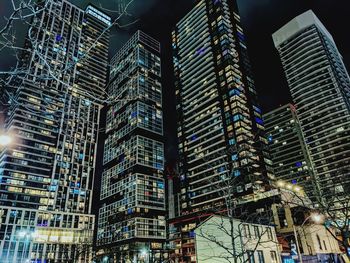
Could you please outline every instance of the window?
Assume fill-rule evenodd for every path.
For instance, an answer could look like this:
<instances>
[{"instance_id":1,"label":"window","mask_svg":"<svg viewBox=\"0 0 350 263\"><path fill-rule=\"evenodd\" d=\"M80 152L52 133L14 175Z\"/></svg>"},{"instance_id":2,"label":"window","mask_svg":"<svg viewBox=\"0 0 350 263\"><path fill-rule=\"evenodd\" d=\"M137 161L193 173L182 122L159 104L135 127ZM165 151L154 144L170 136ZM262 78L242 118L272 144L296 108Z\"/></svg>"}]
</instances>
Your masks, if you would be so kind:
<instances>
[{"instance_id":1,"label":"window","mask_svg":"<svg viewBox=\"0 0 350 263\"><path fill-rule=\"evenodd\" d=\"M273 238L272 231L270 227L267 227L267 235L269 240L273 240Z\"/></svg>"},{"instance_id":2,"label":"window","mask_svg":"<svg viewBox=\"0 0 350 263\"><path fill-rule=\"evenodd\" d=\"M319 247L320 250L322 250L321 240L320 239L319 235L318 234L316 235Z\"/></svg>"},{"instance_id":3,"label":"window","mask_svg":"<svg viewBox=\"0 0 350 263\"><path fill-rule=\"evenodd\" d=\"M270 251L271 261L272 263L276 263L279 261L277 259L277 255L275 251Z\"/></svg>"},{"instance_id":4,"label":"window","mask_svg":"<svg viewBox=\"0 0 350 263\"><path fill-rule=\"evenodd\" d=\"M255 237L259 237L259 233L260 235L259 230L258 226L254 226L254 233Z\"/></svg>"},{"instance_id":5,"label":"window","mask_svg":"<svg viewBox=\"0 0 350 263\"><path fill-rule=\"evenodd\" d=\"M258 257L258 262L261 263L265 263L264 258L263 251L259 250L257 251Z\"/></svg>"},{"instance_id":6,"label":"window","mask_svg":"<svg viewBox=\"0 0 350 263\"><path fill-rule=\"evenodd\" d=\"M254 252L249 250L247 252L248 258L248 262L251 263L255 263Z\"/></svg>"},{"instance_id":7,"label":"window","mask_svg":"<svg viewBox=\"0 0 350 263\"><path fill-rule=\"evenodd\" d=\"M249 237L250 239L251 235L249 225L245 224L243 226L244 235L245 237Z\"/></svg>"}]
</instances>

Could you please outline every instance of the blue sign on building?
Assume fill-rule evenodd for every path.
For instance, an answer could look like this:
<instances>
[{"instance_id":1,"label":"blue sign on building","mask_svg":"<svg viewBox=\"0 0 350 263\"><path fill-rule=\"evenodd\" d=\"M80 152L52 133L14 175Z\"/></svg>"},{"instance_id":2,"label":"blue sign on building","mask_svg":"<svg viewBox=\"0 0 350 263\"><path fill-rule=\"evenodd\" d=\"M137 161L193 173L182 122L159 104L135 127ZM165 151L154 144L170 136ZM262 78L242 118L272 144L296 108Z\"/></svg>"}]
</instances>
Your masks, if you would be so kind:
<instances>
[{"instance_id":1,"label":"blue sign on building","mask_svg":"<svg viewBox=\"0 0 350 263\"><path fill-rule=\"evenodd\" d=\"M291 257L293 256L282 256L282 263L293 263L296 261Z\"/></svg>"}]
</instances>

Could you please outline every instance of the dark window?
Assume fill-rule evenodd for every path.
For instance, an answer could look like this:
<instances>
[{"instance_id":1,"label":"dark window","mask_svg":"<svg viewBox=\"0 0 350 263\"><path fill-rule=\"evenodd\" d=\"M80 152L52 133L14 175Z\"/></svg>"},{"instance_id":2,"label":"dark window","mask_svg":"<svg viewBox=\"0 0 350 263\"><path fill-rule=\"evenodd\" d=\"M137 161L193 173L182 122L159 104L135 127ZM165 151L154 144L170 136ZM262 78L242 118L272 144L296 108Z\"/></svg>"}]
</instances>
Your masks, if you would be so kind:
<instances>
[{"instance_id":1,"label":"dark window","mask_svg":"<svg viewBox=\"0 0 350 263\"><path fill-rule=\"evenodd\" d=\"M273 238L272 231L270 227L267 227L267 231L268 239L271 240L275 240Z\"/></svg>"},{"instance_id":2,"label":"dark window","mask_svg":"<svg viewBox=\"0 0 350 263\"><path fill-rule=\"evenodd\" d=\"M247 262L251 263L255 263L254 252L252 251L247 251L248 259L249 261Z\"/></svg>"},{"instance_id":3,"label":"dark window","mask_svg":"<svg viewBox=\"0 0 350 263\"><path fill-rule=\"evenodd\" d=\"M251 235L249 225L245 224L243 226L244 235L245 237L249 237L250 239Z\"/></svg>"},{"instance_id":4,"label":"dark window","mask_svg":"<svg viewBox=\"0 0 350 263\"><path fill-rule=\"evenodd\" d=\"M317 239L320 250L322 250L322 246L320 238L318 234L317 235Z\"/></svg>"},{"instance_id":5,"label":"dark window","mask_svg":"<svg viewBox=\"0 0 350 263\"><path fill-rule=\"evenodd\" d=\"M259 237L260 233L259 232L259 227L258 226L254 226L254 233L255 237Z\"/></svg>"},{"instance_id":6,"label":"dark window","mask_svg":"<svg viewBox=\"0 0 350 263\"><path fill-rule=\"evenodd\" d=\"M270 254L272 263L276 263L279 261L277 259L277 255L275 251L270 251Z\"/></svg>"},{"instance_id":7,"label":"dark window","mask_svg":"<svg viewBox=\"0 0 350 263\"><path fill-rule=\"evenodd\" d=\"M264 258L263 251L259 250L257 251L258 257L258 262L261 263L265 263Z\"/></svg>"}]
</instances>

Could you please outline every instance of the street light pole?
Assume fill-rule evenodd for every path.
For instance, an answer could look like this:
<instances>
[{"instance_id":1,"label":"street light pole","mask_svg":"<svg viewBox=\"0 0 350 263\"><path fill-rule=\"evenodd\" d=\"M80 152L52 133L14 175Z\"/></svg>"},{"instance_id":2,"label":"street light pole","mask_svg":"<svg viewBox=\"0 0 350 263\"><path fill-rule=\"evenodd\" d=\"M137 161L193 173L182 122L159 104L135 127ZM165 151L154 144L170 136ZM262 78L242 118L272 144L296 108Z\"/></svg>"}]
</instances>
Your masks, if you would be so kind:
<instances>
[{"instance_id":1,"label":"street light pole","mask_svg":"<svg viewBox=\"0 0 350 263\"><path fill-rule=\"evenodd\" d=\"M293 228L295 239L297 250L300 263L303 263L302 256L300 249L298 238L297 231L295 226L293 223Z\"/></svg>"},{"instance_id":2,"label":"street light pole","mask_svg":"<svg viewBox=\"0 0 350 263\"><path fill-rule=\"evenodd\" d=\"M322 216L318 214L310 214L303 222L300 227L302 229L305 224L308 220L312 218L315 223L320 223L322 220ZM297 230L293 222L293 229L296 242L297 249L298 255L300 262L301 263L303 263L302 256L300 249L299 243L298 239ZM305 240L307 244L306 236L305 234Z\"/></svg>"}]
</instances>

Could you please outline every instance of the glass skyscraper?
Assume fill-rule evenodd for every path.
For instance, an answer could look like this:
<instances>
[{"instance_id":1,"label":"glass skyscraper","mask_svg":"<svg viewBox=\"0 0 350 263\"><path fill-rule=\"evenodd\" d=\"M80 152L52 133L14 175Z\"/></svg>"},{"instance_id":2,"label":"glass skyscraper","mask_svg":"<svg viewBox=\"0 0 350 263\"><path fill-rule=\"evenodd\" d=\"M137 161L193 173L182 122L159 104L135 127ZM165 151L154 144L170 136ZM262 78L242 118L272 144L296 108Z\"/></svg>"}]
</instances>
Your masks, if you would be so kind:
<instances>
[{"instance_id":1,"label":"glass skyscraper","mask_svg":"<svg viewBox=\"0 0 350 263\"><path fill-rule=\"evenodd\" d=\"M325 200L330 197L336 195L348 194L350 190L349 164L350 160L350 79L339 52L331 35L311 10L307 11L292 20L273 34L273 41L279 53L292 96L294 101L304 136L311 155L311 160L315 169L317 182L320 186L317 196L323 196Z\"/></svg>"},{"instance_id":2,"label":"glass skyscraper","mask_svg":"<svg viewBox=\"0 0 350 263\"><path fill-rule=\"evenodd\" d=\"M102 257L107 257L114 262L128 259L134 262L138 260L145 260L149 262L155 262L156 258L160 258L166 236L165 204L164 156L162 98L160 50L160 43L139 30L116 54L111 61L110 81L108 92L113 102L107 106L106 135L104 147L104 168L101 185L101 206L99 210L97 239L98 255Z\"/></svg>"},{"instance_id":3,"label":"glass skyscraper","mask_svg":"<svg viewBox=\"0 0 350 263\"><path fill-rule=\"evenodd\" d=\"M0 262L91 262L93 228L95 223L95 218L91 211L95 166L96 147L99 127L100 111L105 95L104 88L107 83L107 70L110 18L90 4L84 11L65 0L41 1L38 5L25 41L25 50L18 65L18 73L5 88L9 94L6 124L6 132L14 138L12 144L2 149L0 155Z\"/></svg>"},{"instance_id":4,"label":"glass skyscraper","mask_svg":"<svg viewBox=\"0 0 350 263\"><path fill-rule=\"evenodd\" d=\"M178 252L186 262L195 261L193 235L193 229L196 224L196 215L201 212L225 209L225 195L229 193L233 194L234 198L253 198L255 193L263 191L268 181L268 177L272 175L266 164L271 162L267 159L266 149L267 141L264 134L264 125L261 109L257 100L257 96L248 55L245 36L241 24L236 1L218 0L200 0L189 13L177 23L172 35L173 50L174 54L173 61L175 70L178 125L179 153L180 158L179 171L181 190L180 203L182 216L194 214L192 219L176 219L170 221L170 237L177 236L176 245ZM171 233L178 230L178 234Z\"/></svg>"}]
</instances>

